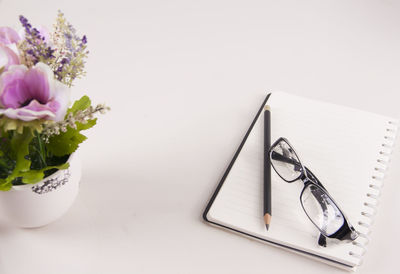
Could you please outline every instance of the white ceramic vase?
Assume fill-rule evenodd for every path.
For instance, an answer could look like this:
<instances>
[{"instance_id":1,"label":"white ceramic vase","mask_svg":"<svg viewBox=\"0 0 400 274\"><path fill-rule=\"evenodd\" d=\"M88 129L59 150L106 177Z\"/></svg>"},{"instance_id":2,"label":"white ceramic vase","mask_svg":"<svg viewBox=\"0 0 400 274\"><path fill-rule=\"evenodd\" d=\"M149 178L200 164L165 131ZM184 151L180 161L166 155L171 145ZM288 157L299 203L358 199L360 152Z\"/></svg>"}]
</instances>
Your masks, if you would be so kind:
<instances>
[{"instance_id":1,"label":"white ceramic vase","mask_svg":"<svg viewBox=\"0 0 400 274\"><path fill-rule=\"evenodd\" d=\"M2 222L6 222L10 225L21 227L39 227L50 223L61 217L72 205L78 193L82 167L79 155L75 153L70 156L68 161L70 165L68 169L58 171L50 176L35 184L13 186L10 191L0 191L0 214Z\"/></svg>"}]
</instances>

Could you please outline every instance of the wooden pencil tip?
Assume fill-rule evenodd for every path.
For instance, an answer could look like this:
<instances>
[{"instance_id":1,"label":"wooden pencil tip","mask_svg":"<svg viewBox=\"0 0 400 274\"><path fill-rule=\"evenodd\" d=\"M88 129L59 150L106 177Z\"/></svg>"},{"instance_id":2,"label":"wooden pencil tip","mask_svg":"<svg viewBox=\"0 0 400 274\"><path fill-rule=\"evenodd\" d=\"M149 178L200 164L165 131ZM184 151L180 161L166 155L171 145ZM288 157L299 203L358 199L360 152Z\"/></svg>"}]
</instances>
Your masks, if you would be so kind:
<instances>
[{"instance_id":1,"label":"wooden pencil tip","mask_svg":"<svg viewBox=\"0 0 400 274\"><path fill-rule=\"evenodd\" d=\"M264 222L266 225L267 231L269 228L269 227L271 220L271 215L268 213L267 212L264 216Z\"/></svg>"},{"instance_id":2,"label":"wooden pencil tip","mask_svg":"<svg viewBox=\"0 0 400 274\"><path fill-rule=\"evenodd\" d=\"M269 112L270 108L269 105L265 105L264 110L268 110Z\"/></svg>"}]
</instances>

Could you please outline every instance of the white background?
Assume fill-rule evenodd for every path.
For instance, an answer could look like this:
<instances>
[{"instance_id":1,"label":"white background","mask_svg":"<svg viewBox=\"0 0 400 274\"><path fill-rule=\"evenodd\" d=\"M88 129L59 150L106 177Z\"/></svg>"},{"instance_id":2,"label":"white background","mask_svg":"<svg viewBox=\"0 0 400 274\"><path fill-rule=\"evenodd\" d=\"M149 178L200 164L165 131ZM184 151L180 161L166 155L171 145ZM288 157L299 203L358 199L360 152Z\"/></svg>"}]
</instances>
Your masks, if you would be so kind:
<instances>
[{"instance_id":1,"label":"white background","mask_svg":"<svg viewBox=\"0 0 400 274\"><path fill-rule=\"evenodd\" d=\"M76 82L73 92L75 99L87 93L94 102L106 102L113 110L100 118L99 125L88 133L89 139L80 149L84 165L79 197L71 209L63 218L48 226L37 229L17 229L0 224L0 273L223 273L343 273L337 269L285 251L258 243L206 225L200 220L202 212L267 92L277 89L313 98L400 118L400 3L394 0L326 1L223 1L219 0L187 1L77 1L32 1L0 0L0 25L19 28L18 15L23 14L35 25L50 25L54 22L57 10L61 9L81 34L87 34L91 53L87 65L88 77ZM400 151L397 147L389 170L365 262L357 273L397 273L398 266L400 191Z\"/></svg>"}]
</instances>

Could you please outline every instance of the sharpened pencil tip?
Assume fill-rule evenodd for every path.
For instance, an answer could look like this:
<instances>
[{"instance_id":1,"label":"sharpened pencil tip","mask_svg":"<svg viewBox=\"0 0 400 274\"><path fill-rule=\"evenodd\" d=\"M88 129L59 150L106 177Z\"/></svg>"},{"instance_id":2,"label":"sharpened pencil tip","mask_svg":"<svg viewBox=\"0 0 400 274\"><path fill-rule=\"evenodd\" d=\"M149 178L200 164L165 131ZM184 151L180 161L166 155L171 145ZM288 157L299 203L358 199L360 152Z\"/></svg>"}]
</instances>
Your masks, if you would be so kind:
<instances>
[{"instance_id":1,"label":"sharpened pencil tip","mask_svg":"<svg viewBox=\"0 0 400 274\"><path fill-rule=\"evenodd\" d=\"M269 224L266 224L266 228L268 232L269 229Z\"/></svg>"},{"instance_id":2,"label":"sharpened pencil tip","mask_svg":"<svg viewBox=\"0 0 400 274\"><path fill-rule=\"evenodd\" d=\"M266 110L270 111L270 109L269 105L265 105L264 110Z\"/></svg>"},{"instance_id":3,"label":"sharpened pencil tip","mask_svg":"<svg viewBox=\"0 0 400 274\"><path fill-rule=\"evenodd\" d=\"M271 220L271 215L268 213L267 212L264 216L264 224L265 222L266 226L269 226L266 228L270 228L269 227Z\"/></svg>"}]
</instances>

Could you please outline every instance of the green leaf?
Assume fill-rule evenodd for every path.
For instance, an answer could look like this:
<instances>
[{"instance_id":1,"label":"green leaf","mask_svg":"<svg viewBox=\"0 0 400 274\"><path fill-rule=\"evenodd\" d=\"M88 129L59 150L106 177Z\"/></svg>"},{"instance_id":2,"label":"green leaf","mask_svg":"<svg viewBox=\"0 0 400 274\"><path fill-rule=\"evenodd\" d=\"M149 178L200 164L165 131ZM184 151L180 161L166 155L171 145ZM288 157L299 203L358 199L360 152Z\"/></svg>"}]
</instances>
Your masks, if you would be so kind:
<instances>
[{"instance_id":1,"label":"green leaf","mask_svg":"<svg viewBox=\"0 0 400 274\"><path fill-rule=\"evenodd\" d=\"M37 120L29 121L25 121L14 119L9 118L3 115L0 119L0 126L2 130L6 132L9 131L15 131L20 134L24 134L23 133L24 128L29 128L33 131L41 132L43 129L44 125L50 123L48 122L50 121L41 119Z\"/></svg>"},{"instance_id":2,"label":"green leaf","mask_svg":"<svg viewBox=\"0 0 400 274\"><path fill-rule=\"evenodd\" d=\"M34 136L29 128L24 128L23 132L22 134L18 134L18 133L14 135L11 141L11 148L13 153L16 160L16 164L12 174L9 176L14 176L21 172L29 171L30 169L31 161L26 159L25 156L29 155L29 144L33 138Z\"/></svg>"},{"instance_id":3,"label":"green leaf","mask_svg":"<svg viewBox=\"0 0 400 274\"><path fill-rule=\"evenodd\" d=\"M79 100L75 101L72 107L68 109L67 114L71 113L74 114L78 111L81 110L83 110L82 111L86 109L91 105L91 101L88 96L84 95L86 96L81 97Z\"/></svg>"},{"instance_id":4,"label":"green leaf","mask_svg":"<svg viewBox=\"0 0 400 274\"><path fill-rule=\"evenodd\" d=\"M56 166L49 166L40 170L31 170L20 174L22 177L22 182L25 184L32 184L36 183L40 181L44 178L44 172L51 169L57 169L61 170L66 169L69 167L69 163L64 163L64 164Z\"/></svg>"},{"instance_id":5,"label":"green leaf","mask_svg":"<svg viewBox=\"0 0 400 274\"><path fill-rule=\"evenodd\" d=\"M4 179L0 179L0 191L7 191L11 189L12 185L11 181L7 181Z\"/></svg>"},{"instance_id":6,"label":"green leaf","mask_svg":"<svg viewBox=\"0 0 400 274\"><path fill-rule=\"evenodd\" d=\"M47 148L49 152L56 156L61 156L73 153L86 138L87 137L83 135L78 132L77 132L70 136L70 134L61 134L54 138L51 138L48 144L47 143Z\"/></svg>"},{"instance_id":7,"label":"green leaf","mask_svg":"<svg viewBox=\"0 0 400 274\"><path fill-rule=\"evenodd\" d=\"M88 123L84 124L77 122L76 123L77 128L75 129L68 127L66 132L63 132L58 135L52 136L46 146L47 151L56 156L61 156L68 155L76 151L80 144L88 138L79 132L82 130L86 130L92 127L96 124L97 119L88 120Z\"/></svg>"},{"instance_id":8,"label":"green leaf","mask_svg":"<svg viewBox=\"0 0 400 274\"><path fill-rule=\"evenodd\" d=\"M95 119L88 120L87 123L84 124L79 122L76 123L77 127L76 131L86 130L92 128L95 124L96 126L97 118L93 118Z\"/></svg>"},{"instance_id":9,"label":"green leaf","mask_svg":"<svg viewBox=\"0 0 400 274\"><path fill-rule=\"evenodd\" d=\"M88 129L92 127L96 124L97 119L91 119L84 124L76 121L76 129L67 126L67 132L62 132L58 135L54 135L50 137L49 141L46 145L46 149L49 154L60 157L61 156L68 155L76 151L81 143L88 138L79 132ZM79 111L83 111L91 106L91 101L88 96L82 96L79 100L75 101L72 107L67 110L67 115L71 113L75 114Z\"/></svg>"},{"instance_id":10,"label":"green leaf","mask_svg":"<svg viewBox=\"0 0 400 274\"><path fill-rule=\"evenodd\" d=\"M0 179L0 190L9 190L13 184L11 183L15 178L20 177L20 173L26 172L30 170L31 161L26 159L26 157L29 153L29 144L33 138L32 130L28 128L24 128L21 134L16 132L12 137L10 144L11 149L10 153L13 159L15 159L15 166L12 172L9 176L4 179Z\"/></svg>"},{"instance_id":11,"label":"green leaf","mask_svg":"<svg viewBox=\"0 0 400 274\"><path fill-rule=\"evenodd\" d=\"M21 174L22 176L23 174L22 181L25 184L31 184L36 183L40 181L44 178L44 172L39 170L31 170L31 171Z\"/></svg>"}]
</instances>

